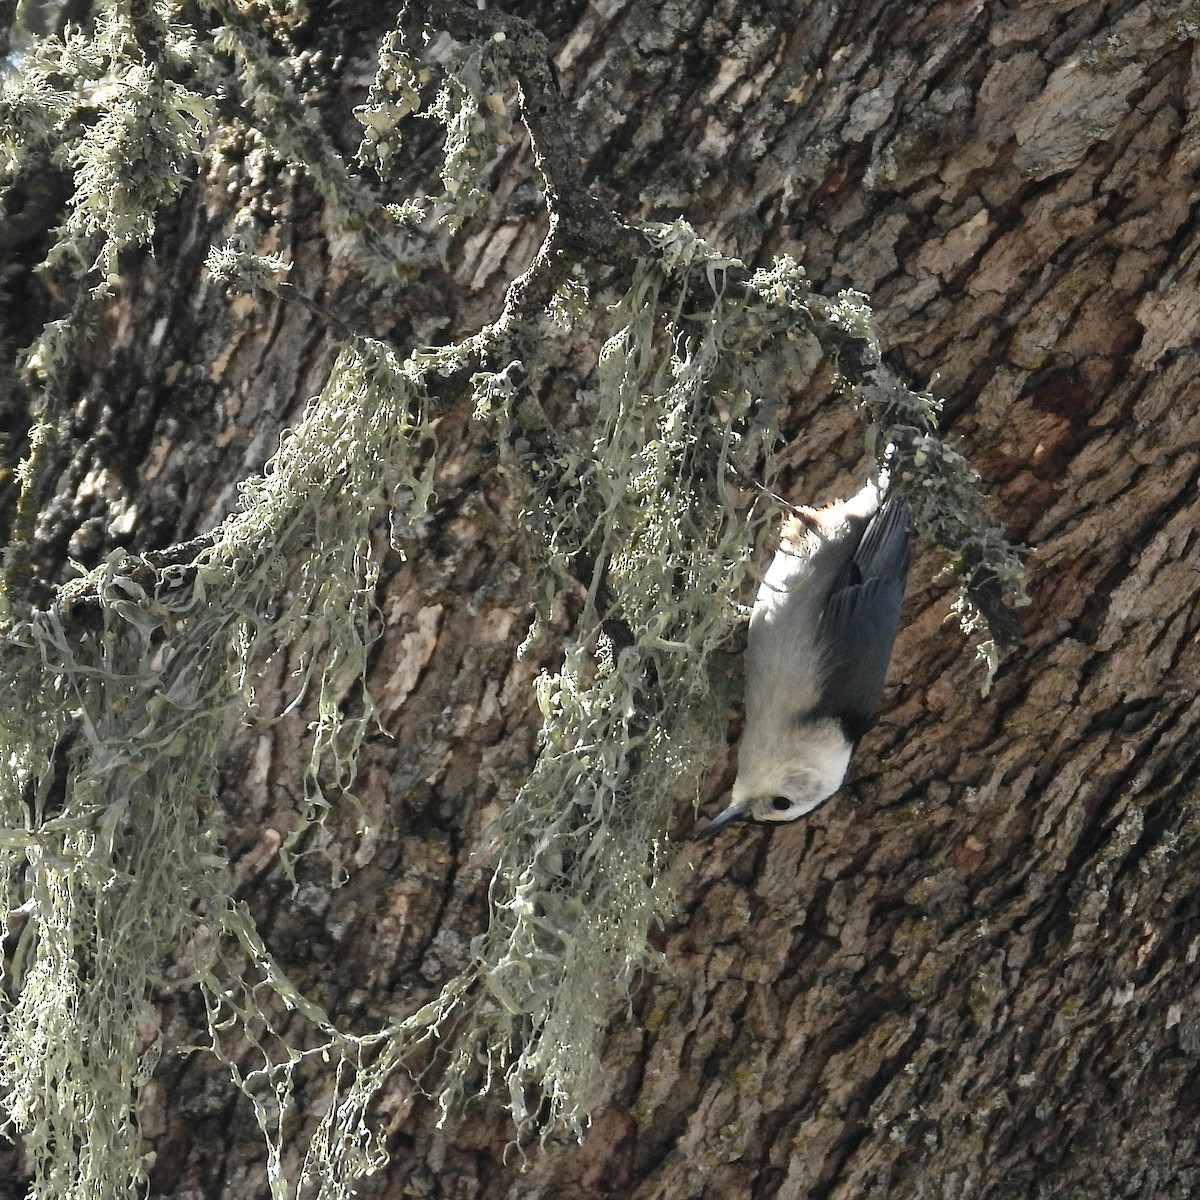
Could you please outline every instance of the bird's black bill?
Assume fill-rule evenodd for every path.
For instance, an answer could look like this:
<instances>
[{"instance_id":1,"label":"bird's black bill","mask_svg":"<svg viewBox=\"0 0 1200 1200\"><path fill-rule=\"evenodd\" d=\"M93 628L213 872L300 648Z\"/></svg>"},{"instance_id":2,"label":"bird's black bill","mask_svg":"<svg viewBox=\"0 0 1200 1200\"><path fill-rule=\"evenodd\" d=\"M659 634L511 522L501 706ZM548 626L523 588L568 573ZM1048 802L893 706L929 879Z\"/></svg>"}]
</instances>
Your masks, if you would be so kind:
<instances>
[{"instance_id":1,"label":"bird's black bill","mask_svg":"<svg viewBox=\"0 0 1200 1200\"><path fill-rule=\"evenodd\" d=\"M746 809L744 804L732 804L718 815L692 832L689 840L705 840L745 816Z\"/></svg>"}]
</instances>

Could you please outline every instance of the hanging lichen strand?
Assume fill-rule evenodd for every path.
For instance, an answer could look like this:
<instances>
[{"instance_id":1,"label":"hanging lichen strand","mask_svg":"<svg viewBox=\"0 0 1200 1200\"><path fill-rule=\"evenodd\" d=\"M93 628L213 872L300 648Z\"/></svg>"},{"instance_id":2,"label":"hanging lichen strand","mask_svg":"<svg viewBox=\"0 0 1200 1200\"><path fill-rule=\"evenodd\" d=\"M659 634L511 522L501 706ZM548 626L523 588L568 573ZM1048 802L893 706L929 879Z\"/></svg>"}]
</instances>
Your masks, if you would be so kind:
<instances>
[{"instance_id":1,"label":"hanging lichen strand","mask_svg":"<svg viewBox=\"0 0 1200 1200\"><path fill-rule=\"evenodd\" d=\"M125 1197L143 1171L133 1106L159 1055L157 1025L150 999L170 945L183 937L210 1014L212 1048L231 1068L265 1128L272 1178L279 1179L282 1111L274 1099L298 1061L297 1049L275 1033L262 986L317 1025L333 1062L357 1058L360 1044L338 1036L325 1014L302 998L269 956L245 910L233 903L220 854L200 813L213 800L217 769L235 713L257 714L253 685L271 656L286 652L298 678L291 704L311 693L318 721L305 782L310 816L321 816L325 786L348 787L371 708L361 684L373 625L376 567L370 555L389 481L419 495L424 484L412 474L412 439L429 432L420 419L419 386L387 348L364 341L344 351L302 423L286 437L262 479L245 485L241 506L196 565L153 570L120 551L55 605L10 630L5 659L12 698L0 728L0 801L4 830L0 853L3 913L24 920L8 983L16 999L5 1014L0 1073L11 1125L20 1136L34 1174L34 1196ZM222 1045L231 1022L264 1053L261 1068L241 1074ZM99 608L95 620L80 622L79 605Z\"/></svg>"},{"instance_id":2,"label":"hanging lichen strand","mask_svg":"<svg viewBox=\"0 0 1200 1200\"><path fill-rule=\"evenodd\" d=\"M161 981L163 956L178 935L210 916L213 899L227 892L222 860L200 811L215 791L217 755L226 743L230 702L229 661L219 636L228 630L228 614L185 580L145 591L154 573L119 551L96 573L83 622L70 603L37 613L10 631L6 646L11 700L0 749L0 795L5 833L0 902L6 914L21 913L18 947L6 979L15 1001L5 1013L0 1068L10 1124L19 1135L33 1174L32 1196L126 1197L144 1167L134 1111L137 1095L154 1070L161 1044L150 994Z\"/></svg>"},{"instance_id":3,"label":"hanging lichen strand","mask_svg":"<svg viewBox=\"0 0 1200 1200\"><path fill-rule=\"evenodd\" d=\"M198 559L197 586L219 595L228 611L236 616L234 643L238 685L249 711L258 713L255 685L272 657L286 652L296 686L283 711L289 711L311 696L316 710L312 756L303 781L308 810L288 840L291 845L328 806L323 789L330 785L347 795L357 772L357 751L375 713L365 682L367 648L372 640L378 565L372 552L391 491L400 487L412 507L423 508L429 495L430 461L417 477L415 439L432 435L433 425L423 420L420 375L382 343L361 339L341 352L322 393L296 428L286 432L263 477L242 485L240 511L221 525L213 546ZM277 608L285 585L288 596L282 615L265 616Z\"/></svg>"},{"instance_id":4,"label":"hanging lichen strand","mask_svg":"<svg viewBox=\"0 0 1200 1200\"><path fill-rule=\"evenodd\" d=\"M755 302L726 302L719 291L727 263L681 226L651 231L656 254L639 264L596 363L595 390L584 398L595 418L587 434L521 457L515 448L510 404L498 403L489 379L477 380L479 400L501 427L505 461L523 491L524 525L541 578L535 588L544 617L563 593L583 594L583 607L558 672L538 680L542 750L530 778L493 833L499 846L489 930L474 945L480 990L471 995L472 1018L454 1055L442 1101L449 1110L479 1053L505 1082L518 1127L579 1132L592 1106L601 1032L636 970L654 961L647 934L669 903L661 873L669 852L665 831L682 782L696 783L723 732L724 693L712 685L711 654L733 630L749 551L759 522L730 497L730 458L739 447L753 458L774 439L769 406L758 405L745 345L763 326Z\"/></svg>"}]
</instances>

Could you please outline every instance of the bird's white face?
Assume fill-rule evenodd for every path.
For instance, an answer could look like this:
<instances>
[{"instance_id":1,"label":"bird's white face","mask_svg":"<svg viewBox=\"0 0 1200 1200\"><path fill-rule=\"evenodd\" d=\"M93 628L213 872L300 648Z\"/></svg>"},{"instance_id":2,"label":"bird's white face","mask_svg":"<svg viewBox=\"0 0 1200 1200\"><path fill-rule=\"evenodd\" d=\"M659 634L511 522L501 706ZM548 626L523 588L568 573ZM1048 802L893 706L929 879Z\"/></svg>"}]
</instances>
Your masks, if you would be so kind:
<instances>
[{"instance_id":1,"label":"bird's white face","mask_svg":"<svg viewBox=\"0 0 1200 1200\"><path fill-rule=\"evenodd\" d=\"M739 755L739 769L732 793L732 801L754 820L769 822L790 822L806 814L835 793L843 782L853 749L836 721L817 720L777 729L769 744L745 741Z\"/></svg>"},{"instance_id":2,"label":"bird's white face","mask_svg":"<svg viewBox=\"0 0 1200 1200\"><path fill-rule=\"evenodd\" d=\"M732 792L732 802L722 813L706 824L696 836L705 837L744 816L759 822L782 823L793 821L810 812L836 792L843 782L853 749L837 723L831 720L819 720L792 727L766 745L758 740L743 744L739 757L739 770Z\"/></svg>"}]
</instances>

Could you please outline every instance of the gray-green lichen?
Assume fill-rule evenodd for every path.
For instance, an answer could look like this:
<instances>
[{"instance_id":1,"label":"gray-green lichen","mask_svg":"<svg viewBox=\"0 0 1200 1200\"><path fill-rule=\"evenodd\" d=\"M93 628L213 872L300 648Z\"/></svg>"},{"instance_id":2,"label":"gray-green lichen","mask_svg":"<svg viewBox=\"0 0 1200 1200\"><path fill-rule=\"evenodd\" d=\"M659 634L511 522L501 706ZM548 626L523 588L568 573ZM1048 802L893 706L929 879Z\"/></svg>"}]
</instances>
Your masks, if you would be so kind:
<instances>
[{"instance_id":1,"label":"gray-green lichen","mask_svg":"<svg viewBox=\"0 0 1200 1200\"><path fill-rule=\"evenodd\" d=\"M343 351L324 390L284 441L262 477L245 484L239 510L219 527L195 563L152 570L145 561L116 551L102 568L64 590L61 602L10 627L3 647L11 698L2 727L0 899L7 923L19 913L21 949L7 979L15 1001L5 1010L0 1070L9 1118L35 1168L34 1196L124 1196L143 1169L133 1110L160 1048L151 1000L170 946L184 943L211 1018L211 1047L227 1062L263 1124L274 1170L281 1151L280 1115L262 1100L259 1076L276 1096L300 1061L286 1049L266 1048L258 1071L244 1074L225 1050L221 1031L233 1020L244 1035L272 1019L262 989L305 1014L327 1037L332 1062L360 1052L277 968L244 909L232 901L223 858L202 814L214 801L218 765L233 719L274 717L259 711L255 685L272 657L286 653L294 682L291 705L312 701L312 749L302 778L307 808L290 841L327 808L326 788L347 794L372 707L363 686L367 648L376 635L374 592L377 570L369 547L390 486L422 486L409 470L413 439L424 435L419 379L388 348L363 340Z\"/></svg>"}]
</instances>

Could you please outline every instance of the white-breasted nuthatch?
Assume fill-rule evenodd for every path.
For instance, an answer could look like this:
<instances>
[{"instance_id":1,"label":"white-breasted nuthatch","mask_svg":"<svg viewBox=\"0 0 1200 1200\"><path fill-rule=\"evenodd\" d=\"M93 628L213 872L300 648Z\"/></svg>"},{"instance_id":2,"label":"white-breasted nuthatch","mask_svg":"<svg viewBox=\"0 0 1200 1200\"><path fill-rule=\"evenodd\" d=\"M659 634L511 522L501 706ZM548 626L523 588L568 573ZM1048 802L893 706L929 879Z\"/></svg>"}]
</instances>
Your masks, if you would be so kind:
<instances>
[{"instance_id":1,"label":"white-breasted nuthatch","mask_svg":"<svg viewBox=\"0 0 1200 1200\"><path fill-rule=\"evenodd\" d=\"M706 838L742 816L763 822L789 822L803 816L832 795L842 784L854 748L875 719L898 626L910 555L910 525L907 507L896 497L884 499L874 481L850 499L818 509L799 509L783 523L780 546L761 584L751 613L745 657L745 722L730 806L692 835Z\"/></svg>"}]
</instances>

